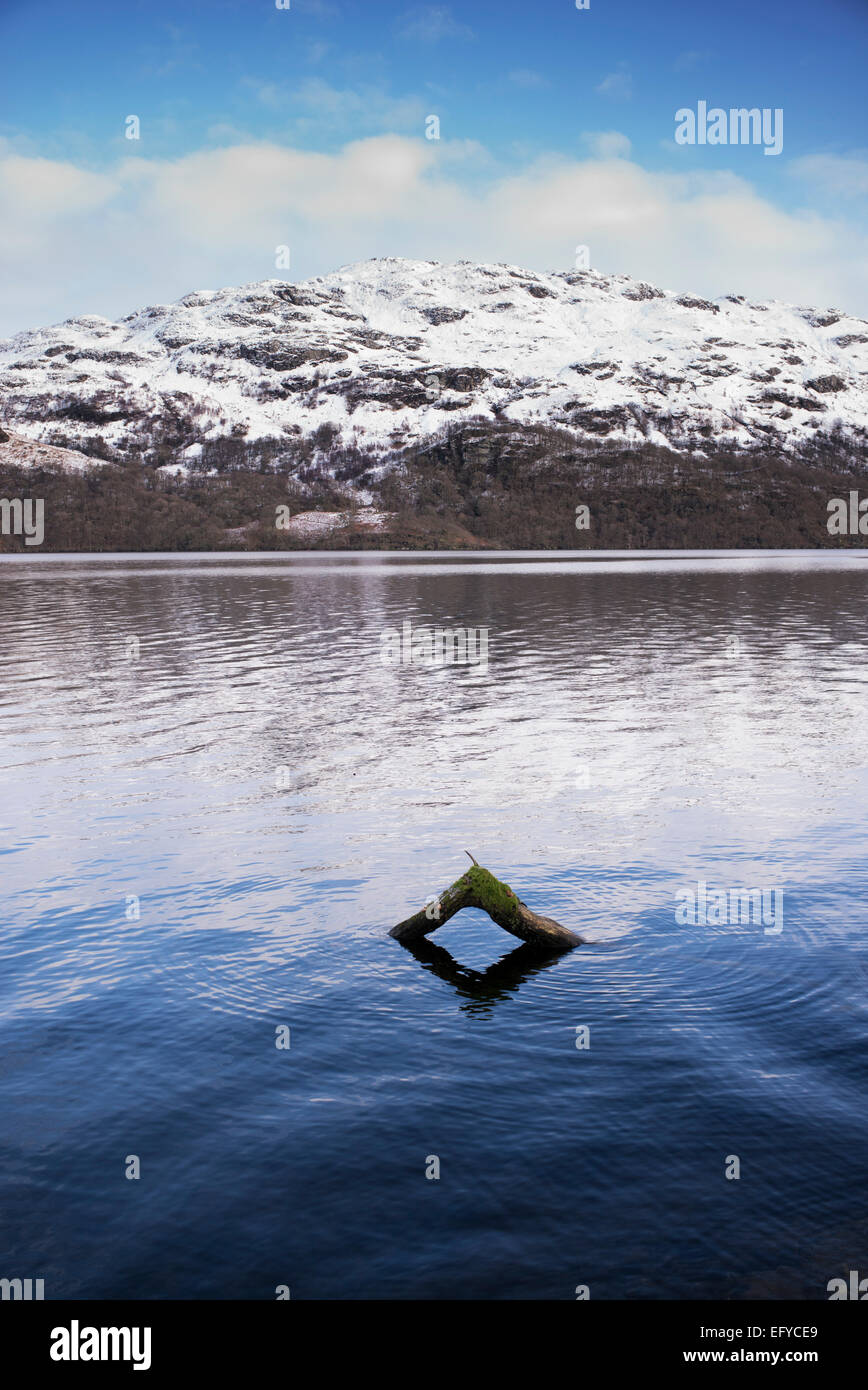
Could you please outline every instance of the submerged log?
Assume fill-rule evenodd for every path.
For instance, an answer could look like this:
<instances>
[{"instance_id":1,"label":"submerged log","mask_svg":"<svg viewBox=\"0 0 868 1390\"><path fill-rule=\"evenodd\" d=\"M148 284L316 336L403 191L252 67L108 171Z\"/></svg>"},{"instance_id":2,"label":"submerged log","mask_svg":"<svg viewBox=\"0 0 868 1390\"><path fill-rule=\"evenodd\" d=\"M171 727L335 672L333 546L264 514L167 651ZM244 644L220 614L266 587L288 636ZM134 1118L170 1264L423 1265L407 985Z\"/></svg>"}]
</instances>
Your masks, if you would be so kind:
<instances>
[{"instance_id":1,"label":"submerged log","mask_svg":"<svg viewBox=\"0 0 868 1390\"><path fill-rule=\"evenodd\" d=\"M508 885L500 881L466 852L473 862L473 866L435 900L409 918L392 928L389 935L401 942L410 943L430 935L463 908L472 907L485 911L497 925L518 938L550 950L567 951L584 942L582 937L552 919L535 913L522 902Z\"/></svg>"}]
</instances>

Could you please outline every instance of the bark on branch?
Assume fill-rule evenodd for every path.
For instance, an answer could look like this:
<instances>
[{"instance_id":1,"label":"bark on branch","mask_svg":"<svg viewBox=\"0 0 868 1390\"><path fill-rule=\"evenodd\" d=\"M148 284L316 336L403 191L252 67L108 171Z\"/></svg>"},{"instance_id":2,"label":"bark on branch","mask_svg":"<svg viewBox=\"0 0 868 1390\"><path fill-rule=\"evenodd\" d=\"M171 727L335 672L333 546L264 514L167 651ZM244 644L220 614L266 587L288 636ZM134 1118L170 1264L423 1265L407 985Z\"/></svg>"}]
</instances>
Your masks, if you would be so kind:
<instances>
[{"instance_id":1,"label":"bark on branch","mask_svg":"<svg viewBox=\"0 0 868 1390\"><path fill-rule=\"evenodd\" d=\"M582 937L552 919L533 912L522 902L508 885L500 881L473 860L473 866L435 900L409 918L392 928L389 935L402 942L410 943L430 935L463 908L472 907L484 910L498 926L520 939L551 950L567 951L584 942Z\"/></svg>"}]
</instances>

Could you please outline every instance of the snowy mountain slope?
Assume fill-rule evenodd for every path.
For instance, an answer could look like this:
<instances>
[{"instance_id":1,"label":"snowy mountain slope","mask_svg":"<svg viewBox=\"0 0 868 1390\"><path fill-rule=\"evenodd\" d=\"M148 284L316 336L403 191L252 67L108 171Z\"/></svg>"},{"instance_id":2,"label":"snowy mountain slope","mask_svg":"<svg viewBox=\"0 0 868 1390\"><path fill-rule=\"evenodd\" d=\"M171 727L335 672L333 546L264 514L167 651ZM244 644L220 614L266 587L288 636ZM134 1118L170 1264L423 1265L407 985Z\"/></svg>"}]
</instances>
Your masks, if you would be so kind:
<instances>
[{"instance_id":1,"label":"snowy mountain slope","mask_svg":"<svg viewBox=\"0 0 868 1390\"><path fill-rule=\"evenodd\" d=\"M453 264L387 259L363 262L299 284L275 280L188 295L175 305L147 307L117 323L90 315L0 341L0 410L6 425L31 438L120 458L134 448L156 463L195 464L209 442L226 438L254 442L314 439L324 458L333 444L363 447L383 460L463 419L565 428L578 440L619 447L647 442L688 450L718 445L795 450L819 435L831 437L843 453L868 457L868 323L839 311L747 302L738 295L711 301L661 291L643 282L586 271L539 274L504 265Z\"/></svg>"}]
</instances>

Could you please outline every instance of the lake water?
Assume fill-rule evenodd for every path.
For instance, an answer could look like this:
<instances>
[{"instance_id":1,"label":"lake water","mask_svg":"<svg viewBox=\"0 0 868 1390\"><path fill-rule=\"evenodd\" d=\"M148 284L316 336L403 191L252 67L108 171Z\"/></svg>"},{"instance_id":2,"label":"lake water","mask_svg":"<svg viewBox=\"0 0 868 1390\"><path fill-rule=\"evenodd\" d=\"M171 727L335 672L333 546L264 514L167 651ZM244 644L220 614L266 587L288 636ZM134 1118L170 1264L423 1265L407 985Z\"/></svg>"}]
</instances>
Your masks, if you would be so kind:
<instances>
[{"instance_id":1,"label":"lake water","mask_svg":"<svg viewBox=\"0 0 868 1390\"><path fill-rule=\"evenodd\" d=\"M592 1298L825 1297L828 1279L868 1267L866 804L868 800L868 559L865 554L753 554L704 556L406 555L10 557L1 561L0 835L0 1277L44 1277L46 1298L273 1298L280 1284L295 1298L570 1299L586 1284ZM538 958L477 911L460 913L414 955L386 933L464 871L466 848L536 909L579 931L590 943L559 958ZM488 629L489 665L387 664L383 634L405 624ZM779 919L678 921L677 906L696 887L781 891Z\"/></svg>"}]
</instances>

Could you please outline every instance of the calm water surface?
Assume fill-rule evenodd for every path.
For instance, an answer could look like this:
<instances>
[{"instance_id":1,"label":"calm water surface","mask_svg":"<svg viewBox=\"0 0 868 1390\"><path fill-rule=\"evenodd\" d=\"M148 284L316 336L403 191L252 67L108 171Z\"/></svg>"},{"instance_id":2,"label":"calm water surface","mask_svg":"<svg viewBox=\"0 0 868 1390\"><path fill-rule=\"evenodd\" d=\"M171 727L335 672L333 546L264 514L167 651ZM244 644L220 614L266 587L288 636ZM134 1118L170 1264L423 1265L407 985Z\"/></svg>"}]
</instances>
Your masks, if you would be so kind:
<instances>
[{"instance_id":1,"label":"calm water surface","mask_svg":"<svg viewBox=\"0 0 868 1390\"><path fill-rule=\"evenodd\" d=\"M577 559L561 556L33 557L0 561L0 874L0 1277L44 1277L47 1297L272 1298L281 1283L297 1298L571 1298L586 1283L593 1298L826 1297L827 1280L854 1267L868 1275L868 1089L865 811L868 788L868 557L850 554ZM534 907L579 930L592 944L551 961L533 956L476 911L454 918L417 957L387 937L388 929L463 872L468 848ZM490 669L382 665L381 633L405 622L489 628ZM676 923L676 894L697 884L783 888L784 929ZM741 1159L740 1180L724 1178L728 1155ZM141 1160L139 1181L124 1177L128 1154ZM278 1026L290 1026L290 1050L274 1047ZM429 1155L440 1157L440 1181L424 1177ZM576 1050L576 1028L590 1027L590 1049Z\"/></svg>"}]
</instances>

